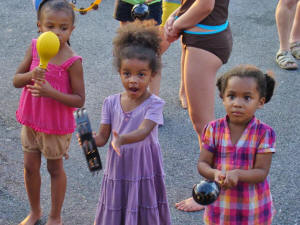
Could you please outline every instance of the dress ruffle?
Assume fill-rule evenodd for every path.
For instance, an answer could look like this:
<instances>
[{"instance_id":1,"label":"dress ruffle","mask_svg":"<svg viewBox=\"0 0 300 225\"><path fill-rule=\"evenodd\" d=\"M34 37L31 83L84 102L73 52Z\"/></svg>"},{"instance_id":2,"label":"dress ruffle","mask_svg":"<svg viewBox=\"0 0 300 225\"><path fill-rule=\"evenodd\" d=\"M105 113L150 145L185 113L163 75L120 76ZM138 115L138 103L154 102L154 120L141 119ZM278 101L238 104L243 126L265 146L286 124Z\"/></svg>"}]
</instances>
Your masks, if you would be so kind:
<instances>
[{"instance_id":1,"label":"dress ruffle","mask_svg":"<svg viewBox=\"0 0 300 225\"><path fill-rule=\"evenodd\" d=\"M122 146L121 151L121 156L118 156L110 146L107 157L106 170L103 179L102 184L95 221L95 225L171 225L164 181L164 173L162 169L162 164L160 148L158 143L150 145L144 145L144 141L138 143Z\"/></svg>"}]
</instances>

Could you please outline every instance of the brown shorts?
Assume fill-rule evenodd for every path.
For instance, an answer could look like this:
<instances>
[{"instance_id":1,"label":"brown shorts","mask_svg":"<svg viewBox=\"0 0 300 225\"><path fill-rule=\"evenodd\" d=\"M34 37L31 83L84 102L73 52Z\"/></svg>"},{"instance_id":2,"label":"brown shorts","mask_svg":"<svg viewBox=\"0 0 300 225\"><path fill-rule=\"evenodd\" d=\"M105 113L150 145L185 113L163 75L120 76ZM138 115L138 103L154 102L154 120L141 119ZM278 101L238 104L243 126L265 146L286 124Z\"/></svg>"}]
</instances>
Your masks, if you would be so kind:
<instances>
[{"instance_id":1,"label":"brown shorts","mask_svg":"<svg viewBox=\"0 0 300 225\"><path fill-rule=\"evenodd\" d=\"M183 33L182 36L182 40L183 44L187 46L199 48L207 51L212 53L221 59L224 65L227 62L231 53L233 44L231 31L229 26L228 25L227 29L219 33L202 35Z\"/></svg>"},{"instance_id":2,"label":"brown shorts","mask_svg":"<svg viewBox=\"0 0 300 225\"><path fill-rule=\"evenodd\" d=\"M59 135L53 134L48 134L40 132L38 132L27 126L23 125L21 131L21 139L22 147L23 151L28 152L41 152L44 156L45 158L50 159L58 159L62 158L65 153L67 153L71 141L72 135L72 134Z\"/></svg>"}]
</instances>

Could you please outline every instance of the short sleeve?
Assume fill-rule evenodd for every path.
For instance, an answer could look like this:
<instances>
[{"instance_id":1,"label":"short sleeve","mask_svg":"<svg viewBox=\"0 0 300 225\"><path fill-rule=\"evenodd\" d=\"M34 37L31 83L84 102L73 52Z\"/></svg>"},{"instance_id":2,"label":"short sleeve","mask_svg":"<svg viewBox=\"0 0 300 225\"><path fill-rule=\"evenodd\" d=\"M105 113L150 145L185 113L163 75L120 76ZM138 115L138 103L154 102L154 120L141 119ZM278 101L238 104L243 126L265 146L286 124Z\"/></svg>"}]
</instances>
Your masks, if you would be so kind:
<instances>
[{"instance_id":1,"label":"short sleeve","mask_svg":"<svg viewBox=\"0 0 300 225\"><path fill-rule=\"evenodd\" d=\"M214 153L215 149L214 132L215 134L213 127L211 123L210 123L206 125L202 134L202 148L203 148L213 153Z\"/></svg>"},{"instance_id":2,"label":"short sleeve","mask_svg":"<svg viewBox=\"0 0 300 225\"><path fill-rule=\"evenodd\" d=\"M111 105L109 99L110 98L105 98L104 103L103 101L102 111L101 120L101 124L111 124Z\"/></svg>"},{"instance_id":3,"label":"short sleeve","mask_svg":"<svg viewBox=\"0 0 300 225\"><path fill-rule=\"evenodd\" d=\"M164 124L163 123L163 108L165 103L164 100L161 99L157 97L155 97L150 103L147 108L146 114L145 115L145 119L148 119L160 125Z\"/></svg>"},{"instance_id":4,"label":"short sleeve","mask_svg":"<svg viewBox=\"0 0 300 225\"><path fill-rule=\"evenodd\" d=\"M274 153L275 151L275 141L276 139L274 130L272 128L268 127L265 131L259 142L258 148L257 149L257 153Z\"/></svg>"}]
</instances>

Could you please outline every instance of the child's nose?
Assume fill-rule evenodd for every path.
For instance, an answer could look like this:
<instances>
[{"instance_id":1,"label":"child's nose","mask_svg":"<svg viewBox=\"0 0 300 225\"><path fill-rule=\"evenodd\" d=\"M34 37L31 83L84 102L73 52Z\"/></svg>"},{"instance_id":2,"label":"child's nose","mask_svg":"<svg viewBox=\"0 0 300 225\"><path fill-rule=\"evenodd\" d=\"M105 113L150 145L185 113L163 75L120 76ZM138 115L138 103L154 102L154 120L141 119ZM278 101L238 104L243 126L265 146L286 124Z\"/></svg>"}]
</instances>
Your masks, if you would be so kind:
<instances>
[{"instance_id":1,"label":"child's nose","mask_svg":"<svg viewBox=\"0 0 300 225\"><path fill-rule=\"evenodd\" d=\"M242 99L240 98L235 98L233 102L233 105L237 107L241 106L242 104Z\"/></svg>"},{"instance_id":2,"label":"child's nose","mask_svg":"<svg viewBox=\"0 0 300 225\"><path fill-rule=\"evenodd\" d=\"M137 81L137 77L135 76L131 76L129 81L132 83L136 83Z\"/></svg>"},{"instance_id":3,"label":"child's nose","mask_svg":"<svg viewBox=\"0 0 300 225\"><path fill-rule=\"evenodd\" d=\"M53 32L57 35L58 38L60 35L60 29L55 28L54 30L53 28Z\"/></svg>"}]
</instances>

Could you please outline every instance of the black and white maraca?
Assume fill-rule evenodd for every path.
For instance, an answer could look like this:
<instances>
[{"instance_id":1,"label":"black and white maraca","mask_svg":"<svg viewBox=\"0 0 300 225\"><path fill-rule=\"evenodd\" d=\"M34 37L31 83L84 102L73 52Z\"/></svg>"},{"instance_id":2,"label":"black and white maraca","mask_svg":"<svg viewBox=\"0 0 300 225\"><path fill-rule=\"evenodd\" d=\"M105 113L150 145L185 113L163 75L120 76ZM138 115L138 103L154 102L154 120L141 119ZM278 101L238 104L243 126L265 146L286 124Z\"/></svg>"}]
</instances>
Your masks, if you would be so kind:
<instances>
[{"instance_id":1,"label":"black and white maraca","mask_svg":"<svg viewBox=\"0 0 300 225\"><path fill-rule=\"evenodd\" d=\"M149 14L149 7L148 5L144 3L142 3L134 5L131 11L131 15L134 20L137 19L142 20L146 19Z\"/></svg>"},{"instance_id":2,"label":"black and white maraca","mask_svg":"<svg viewBox=\"0 0 300 225\"><path fill-rule=\"evenodd\" d=\"M218 197L220 193L220 186L217 182L213 181L204 180L199 183L194 185L192 193L193 199L199 204L204 205L208 205L214 202Z\"/></svg>"}]
</instances>

